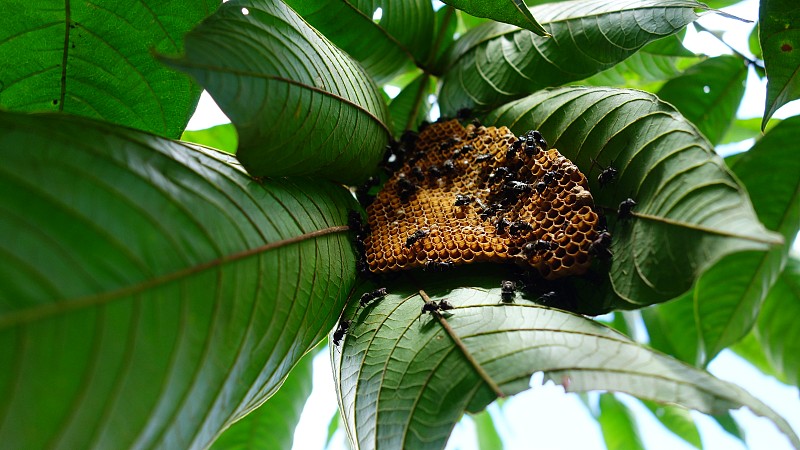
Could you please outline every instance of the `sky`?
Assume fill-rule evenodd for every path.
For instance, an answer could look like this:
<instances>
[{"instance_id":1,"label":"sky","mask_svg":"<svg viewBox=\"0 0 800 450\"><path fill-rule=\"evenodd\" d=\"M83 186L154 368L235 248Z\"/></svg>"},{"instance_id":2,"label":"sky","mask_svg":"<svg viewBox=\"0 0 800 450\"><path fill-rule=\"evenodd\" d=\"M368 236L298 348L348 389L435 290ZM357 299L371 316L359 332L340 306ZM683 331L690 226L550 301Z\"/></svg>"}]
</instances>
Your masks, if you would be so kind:
<instances>
[{"instance_id":1,"label":"sky","mask_svg":"<svg viewBox=\"0 0 800 450\"><path fill-rule=\"evenodd\" d=\"M599 426L576 394L565 394L562 388L553 384L541 385L541 374L534 374L531 389L506 400L502 408L493 403L488 409L493 418L507 450L531 449L534 443L537 450L560 449L575 449L588 450L605 448ZM764 375L727 349L710 364L709 371L718 377L737 384L769 405L790 422L796 432L800 435L800 395L797 388L784 385ZM294 450L320 450L325 448L329 423L337 408L328 352L323 350L314 361L314 386L295 433ZM705 449L738 449L779 450L791 448L788 442L772 423L746 410L739 410L732 413L746 433L747 447L726 433L708 416L693 412ZM676 450L693 448L668 431L634 398L622 395L622 401L634 411L646 448ZM698 23L711 30L724 30L723 39L736 50L751 57L747 39L754 25L707 13ZM736 115L742 119L763 116L766 86L751 69L747 81L746 95ZM187 128L194 130L230 122L219 109L208 94L204 91L196 112ZM690 50L712 56L732 53L726 46L706 33L698 33L690 25L683 44ZM446 449L477 450L474 424L467 416L456 427ZM757 20L758 0L747 0L724 10L743 19ZM783 106L775 115L776 119L800 114L800 100ZM724 155L746 150L752 145L752 140L720 147L716 149ZM343 429L332 438L330 449L346 449ZM794 251L800 255L800 239L794 244ZM598 394L590 394L590 400L596 403ZM396 95L398 90L387 89L387 94Z\"/></svg>"}]
</instances>

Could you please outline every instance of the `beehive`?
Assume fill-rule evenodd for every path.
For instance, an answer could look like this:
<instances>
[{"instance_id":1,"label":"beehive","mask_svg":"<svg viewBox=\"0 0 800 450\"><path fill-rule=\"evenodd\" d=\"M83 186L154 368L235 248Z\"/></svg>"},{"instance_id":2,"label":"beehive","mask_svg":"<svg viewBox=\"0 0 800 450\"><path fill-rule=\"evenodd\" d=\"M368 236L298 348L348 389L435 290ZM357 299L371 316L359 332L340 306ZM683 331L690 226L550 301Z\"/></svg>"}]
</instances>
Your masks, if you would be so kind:
<instances>
[{"instance_id":1,"label":"beehive","mask_svg":"<svg viewBox=\"0 0 800 450\"><path fill-rule=\"evenodd\" d=\"M370 234L364 239L366 260L370 270L377 273L435 265L444 262L463 264L482 261L511 262L536 268L545 279L552 279L585 273L591 263L590 246L599 236L599 221L585 177L574 164L554 149L549 149L537 131L516 138L507 127L462 126L457 120L431 124L420 133L414 151L387 182L367 209Z\"/></svg>"}]
</instances>

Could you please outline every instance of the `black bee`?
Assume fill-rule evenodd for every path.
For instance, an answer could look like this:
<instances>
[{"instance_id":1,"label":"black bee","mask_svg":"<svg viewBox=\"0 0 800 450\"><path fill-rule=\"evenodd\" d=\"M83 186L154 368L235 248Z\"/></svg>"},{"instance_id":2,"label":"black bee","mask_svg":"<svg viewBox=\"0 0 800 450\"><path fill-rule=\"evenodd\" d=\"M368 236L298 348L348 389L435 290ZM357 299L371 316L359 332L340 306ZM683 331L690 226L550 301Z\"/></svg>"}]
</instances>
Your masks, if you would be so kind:
<instances>
[{"instance_id":1,"label":"black bee","mask_svg":"<svg viewBox=\"0 0 800 450\"><path fill-rule=\"evenodd\" d=\"M632 215L632 209L638 204L632 198L628 198L620 203L618 207L618 220L625 220L629 219Z\"/></svg>"},{"instance_id":2,"label":"black bee","mask_svg":"<svg viewBox=\"0 0 800 450\"><path fill-rule=\"evenodd\" d=\"M543 182L538 182L535 186L536 191L541 194L542 193L546 190L547 186L547 184Z\"/></svg>"},{"instance_id":3,"label":"black bee","mask_svg":"<svg viewBox=\"0 0 800 450\"><path fill-rule=\"evenodd\" d=\"M375 196L369 194L369 190L380 182L379 178L375 177L369 177L365 182L356 189L356 196L360 204L365 207L369 205L374 200Z\"/></svg>"},{"instance_id":4,"label":"black bee","mask_svg":"<svg viewBox=\"0 0 800 450\"><path fill-rule=\"evenodd\" d=\"M407 239L405 243L405 248L410 248L418 241L428 235L429 235L430 231L424 229L420 229L411 234Z\"/></svg>"},{"instance_id":5,"label":"black bee","mask_svg":"<svg viewBox=\"0 0 800 450\"><path fill-rule=\"evenodd\" d=\"M543 150L547 150L548 148L548 144L547 142L542 135L538 130L533 130L531 133L534 139L536 145L539 149Z\"/></svg>"},{"instance_id":6,"label":"black bee","mask_svg":"<svg viewBox=\"0 0 800 450\"><path fill-rule=\"evenodd\" d=\"M422 305L421 310L421 314L429 313L432 315L439 316L441 311L449 310L453 309L453 305L445 300L442 300L437 303L436 301L427 302Z\"/></svg>"},{"instance_id":7,"label":"black bee","mask_svg":"<svg viewBox=\"0 0 800 450\"><path fill-rule=\"evenodd\" d=\"M516 283L512 281L508 280L502 280L501 283L501 298L503 302L508 303L513 302L516 292Z\"/></svg>"},{"instance_id":8,"label":"black bee","mask_svg":"<svg viewBox=\"0 0 800 450\"><path fill-rule=\"evenodd\" d=\"M456 113L456 118L460 120L465 120L472 116L472 110L469 108L460 108Z\"/></svg>"},{"instance_id":9,"label":"black bee","mask_svg":"<svg viewBox=\"0 0 800 450\"><path fill-rule=\"evenodd\" d=\"M558 302L560 298L559 294L555 291L551 291L544 294L539 297L538 302L539 303L546 306L549 305L553 305Z\"/></svg>"},{"instance_id":10,"label":"black bee","mask_svg":"<svg viewBox=\"0 0 800 450\"><path fill-rule=\"evenodd\" d=\"M593 163L598 165L601 169L601 172L598 176L597 180L601 187L611 183L615 182L618 171L613 165L613 160L612 164L605 168L594 160L593 159Z\"/></svg>"},{"instance_id":11,"label":"black bee","mask_svg":"<svg viewBox=\"0 0 800 450\"><path fill-rule=\"evenodd\" d=\"M343 338L352 322L351 320L341 320L333 336L333 342L335 346L339 346L341 342L342 338Z\"/></svg>"},{"instance_id":12,"label":"black bee","mask_svg":"<svg viewBox=\"0 0 800 450\"><path fill-rule=\"evenodd\" d=\"M415 194L417 189L417 185L410 181L405 176L401 174L396 183L396 188L399 199L404 202L408 200L411 196Z\"/></svg>"},{"instance_id":13,"label":"black bee","mask_svg":"<svg viewBox=\"0 0 800 450\"><path fill-rule=\"evenodd\" d=\"M531 185L523 182L517 181L507 181L503 186L503 190L507 192L512 192L518 195L531 192Z\"/></svg>"},{"instance_id":14,"label":"black bee","mask_svg":"<svg viewBox=\"0 0 800 450\"><path fill-rule=\"evenodd\" d=\"M613 254L610 249L612 241L610 232L604 231L599 234L598 238L591 243L589 248L589 252L600 259L607 260L612 258Z\"/></svg>"},{"instance_id":15,"label":"black bee","mask_svg":"<svg viewBox=\"0 0 800 450\"><path fill-rule=\"evenodd\" d=\"M464 206L469 204L473 202L474 198L470 196L466 195L456 194L456 200L455 198L454 206Z\"/></svg>"},{"instance_id":16,"label":"black bee","mask_svg":"<svg viewBox=\"0 0 800 450\"><path fill-rule=\"evenodd\" d=\"M498 234L502 234L505 233L506 229L511 226L511 222L505 218L501 217L494 221L493 225L494 225Z\"/></svg>"},{"instance_id":17,"label":"black bee","mask_svg":"<svg viewBox=\"0 0 800 450\"><path fill-rule=\"evenodd\" d=\"M439 148L443 151L449 149L453 144L452 142L448 140L449 141L444 141L439 144Z\"/></svg>"},{"instance_id":18,"label":"black bee","mask_svg":"<svg viewBox=\"0 0 800 450\"><path fill-rule=\"evenodd\" d=\"M381 299L387 295L387 290L384 286L383 288L378 288L373 291L362 294L360 301L360 307L365 307L377 300Z\"/></svg>"},{"instance_id":19,"label":"black bee","mask_svg":"<svg viewBox=\"0 0 800 450\"><path fill-rule=\"evenodd\" d=\"M364 224L361 214L354 210L350 210L348 214L348 225L354 233L356 237L365 237L369 232L368 225Z\"/></svg>"},{"instance_id":20,"label":"black bee","mask_svg":"<svg viewBox=\"0 0 800 450\"><path fill-rule=\"evenodd\" d=\"M461 152L462 154L466 154L472 151L474 148L472 145L468 144L466 145L465 145L461 148Z\"/></svg>"},{"instance_id":21,"label":"black bee","mask_svg":"<svg viewBox=\"0 0 800 450\"><path fill-rule=\"evenodd\" d=\"M526 243L523 247L522 251L525 256L529 258L538 253L555 249L558 245L556 243L539 239L535 241Z\"/></svg>"},{"instance_id":22,"label":"black bee","mask_svg":"<svg viewBox=\"0 0 800 450\"><path fill-rule=\"evenodd\" d=\"M489 176L489 181L495 183L496 183L503 179L509 179L513 178L512 173L508 167L502 166L496 168Z\"/></svg>"},{"instance_id":23,"label":"black bee","mask_svg":"<svg viewBox=\"0 0 800 450\"><path fill-rule=\"evenodd\" d=\"M511 223L509 229L509 233L514 236L516 236L523 232L528 232L533 231L533 226L526 222L519 220Z\"/></svg>"},{"instance_id":24,"label":"black bee","mask_svg":"<svg viewBox=\"0 0 800 450\"><path fill-rule=\"evenodd\" d=\"M454 306L446 300L441 300L438 302L438 306L439 310L443 311L450 310L454 309Z\"/></svg>"},{"instance_id":25,"label":"black bee","mask_svg":"<svg viewBox=\"0 0 800 450\"><path fill-rule=\"evenodd\" d=\"M419 166L414 166L411 170L411 175L420 181L424 181L425 177L425 176L422 170Z\"/></svg>"},{"instance_id":26,"label":"black bee","mask_svg":"<svg viewBox=\"0 0 800 450\"><path fill-rule=\"evenodd\" d=\"M452 159L446 159L442 165L442 171L449 174L455 171L455 165Z\"/></svg>"},{"instance_id":27,"label":"black bee","mask_svg":"<svg viewBox=\"0 0 800 450\"><path fill-rule=\"evenodd\" d=\"M423 270L426 271L436 272L443 271L453 268L455 266L453 262L449 261L442 261L428 260L425 265Z\"/></svg>"},{"instance_id":28,"label":"black bee","mask_svg":"<svg viewBox=\"0 0 800 450\"><path fill-rule=\"evenodd\" d=\"M422 132L431 125L429 121L425 120L424 120L419 124L418 128L418 132L421 133Z\"/></svg>"},{"instance_id":29,"label":"black bee","mask_svg":"<svg viewBox=\"0 0 800 450\"><path fill-rule=\"evenodd\" d=\"M482 124L478 118L473 118L471 122L476 128L481 127L482 125Z\"/></svg>"},{"instance_id":30,"label":"black bee","mask_svg":"<svg viewBox=\"0 0 800 450\"><path fill-rule=\"evenodd\" d=\"M356 262L356 268L358 273L365 276L371 275L367 261L364 257L360 257Z\"/></svg>"},{"instance_id":31,"label":"black bee","mask_svg":"<svg viewBox=\"0 0 800 450\"><path fill-rule=\"evenodd\" d=\"M482 220L487 220L491 217L496 216L498 212L502 211L501 205L494 203L496 204L491 204L487 206L481 204L481 210L479 215Z\"/></svg>"},{"instance_id":32,"label":"black bee","mask_svg":"<svg viewBox=\"0 0 800 450\"><path fill-rule=\"evenodd\" d=\"M431 179L437 180L441 178L443 174L441 169L437 166L433 165L428 168L428 173Z\"/></svg>"},{"instance_id":33,"label":"black bee","mask_svg":"<svg viewBox=\"0 0 800 450\"><path fill-rule=\"evenodd\" d=\"M552 185L555 181L557 176L556 172L551 171L547 171L544 175L542 179L544 183L548 186Z\"/></svg>"},{"instance_id":34,"label":"black bee","mask_svg":"<svg viewBox=\"0 0 800 450\"><path fill-rule=\"evenodd\" d=\"M518 139L513 142L508 148L506 154L507 158L511 158L515 156L518 150L520 150L524 141Z\"/></svg>"},{"instance_id":35,"label":"black bee","mask_svg":"<svg viewBox=\"0 0 800 450\"><path fill-rule=\"evenodd\" d=\"M475 161L478 162L483 162L488 160L493 157L492 156L492 155L488 153L484 153L486 154L481 154L477 156L476 155Z\"/></svg>"}]
</instances>

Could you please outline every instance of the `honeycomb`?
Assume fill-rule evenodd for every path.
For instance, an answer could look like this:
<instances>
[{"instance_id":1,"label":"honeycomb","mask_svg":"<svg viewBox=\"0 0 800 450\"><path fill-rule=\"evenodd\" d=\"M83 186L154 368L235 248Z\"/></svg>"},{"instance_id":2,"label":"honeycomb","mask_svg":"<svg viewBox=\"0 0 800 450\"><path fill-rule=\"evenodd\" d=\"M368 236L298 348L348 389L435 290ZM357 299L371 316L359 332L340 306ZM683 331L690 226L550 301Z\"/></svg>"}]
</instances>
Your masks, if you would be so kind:
<instances>
[{"instance_id":1,"label":"honeycomb","mask_svg":"<svg viewBox=\"0 0 800 450\"><path fill-rule=\"evenodd\" d=\"M531 131L520 137L514 136L507 127L485 127L475 123L463 127L457 119L431 124L423 129L399 169L390 178L367 209L370 232L364 239L365 255L369 270L375 273L417 268L428 268L480 262L510 262L534 268L547 280L585 273L591 263L591 245L600 236L599 218L585 177L574 164L555 149L547 149L547 144L538 132Z\"/></svg>"}]
</instances>

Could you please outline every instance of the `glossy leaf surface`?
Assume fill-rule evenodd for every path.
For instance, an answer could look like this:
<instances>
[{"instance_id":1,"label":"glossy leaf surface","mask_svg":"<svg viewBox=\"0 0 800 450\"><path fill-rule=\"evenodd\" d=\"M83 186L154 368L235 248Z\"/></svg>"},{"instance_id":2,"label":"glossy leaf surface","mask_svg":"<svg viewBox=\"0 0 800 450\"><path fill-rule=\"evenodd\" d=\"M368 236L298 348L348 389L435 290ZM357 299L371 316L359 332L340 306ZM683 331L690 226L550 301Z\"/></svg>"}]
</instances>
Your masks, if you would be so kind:
<instances>
[{"instance_id":1,"label":"glossy leaf surface","mask_svg":"<svg viewBox=\"0 0 800 450\"><path fill-rule=\"evenodd\" d=\"M547 32L531 13L523 0L444 0L443 2L467 13L473 16L492 19L492 20L509 24L528 30L540 36L548 36Z\"/></svg>"},{"instance_id":2,"label":"glossy leaf surface","mask_svg":"<svg viewBox=\"0 0 800 450\"><path fill-rule=\"evenodd\" d=\"M448 277L436 276L413 277L420 291L403 287L409 279L387 284L389 295L381 301L359 311L352 304L345 316L353 322L340 347L332 347L331 354L341 410L349 435L360 449L389 448L442 449L453 427L463 413L481 410L501 393L509 396L527 389L533 372L544 371L544 379L562 384L569 393L596 390L618 391L661 402L670 402L709 413L719 413L745 404L758 414L770 417L799 445L788 424L744 390L633 342L624 336L583 316L537 306L518 293L514 303L501 303L499 286L501 277L479 269L469 272L451 272ZM433 301L446 300L455 307L445 312L443 320L420 312L426 295Z\"/></svg>"},{"instance_id":3,"label":"glossy leaf surface","mask_svg":"<svg viewBox=\"0 0 800 450\"><path fill-rule=\"evenodd\" d=\"M610 269L610 279L615 291L625 302L617 306L630 308L666 301L688 290L700 273L725 255L746 250L762 250L782 242L781 237L768 232L758 220L746 193L705 138L674 109L651 94L631 90L569 87L542 91L494 110L487 119L488 124L506 125L517 134L537 128L549 142L587 174L595 203L606 209L614 254ZM616 182L602 187L596 182L599 171L593 160L603 166L612 165L618 170ZM637 202L630 220L616 220L612 216L625 198L633 198Z\"/></svg>"},{"instance_id":4,"label":"glossy leaf surface","mask_svg":"<svg viewBox=\"0 0 800 450\"><path fill-rule=\"evenodd\" d=\"M800 10L794 0L761 0L759 11L759 38L768 79L765 111L762 123L762 129L766 128L766 123L779 108L790 101L800 98L800 25Z\"/></svg>"},{"instance_id":5,"label":"glossy leaf surface","mask_svg":"<svg viewBox=\"0 0 800 450\"><path fill-rule=\"evenodd\" d=\"M532 8L533 12L553 37L545 38L506 24L490 23L474 28L460 38L450 53L451 66L443 79L440 98L443 114L450 115L461 108L488 109L546 87L556 86L585 78L609 68L633 54L647 43L675 33L698 17L693 10L703 5L687 0L616 0L578 0L543 5Z\"/></svg>"},{"instance_id":6,"label":"glossy leaf surface","mask_svg":"<svg viewBox=\"0 0 800 450\"><path fill-rule=\"evenodd\" d=\"M186 75L164 66L153 57L151 51L174 55L182 51L183 35L217 8L219 0L140 1L136 2L55 2L40 0L3 0L0 10L0 59L3 63L0 72L0 109L24 112L61 112L99 119L173 138L179 137L195 108L200 95L200 87Z\"/></svg>"},{"instance_id":7,"label":"glossy leaf surface","mask_svg":"<svg viewBox=\"0 0 800 450\"><path fill-rule=\"evenodd\" d=\"M310 352L304 356L292 370L278 391L263 404L225 430L213 444L210 450L257 450L288 449L292 448L295 430L306 402L312 390L313 378L313 358L317 352Z\"/></svg>"},{"instance_id":8,"label":"glossy leaf surface","mask_svg":"<svg viewBox=\"0 0 800 450\"><path fill-rule=\"evenodd\" d=\"M356 60L379 82L389 81L393 76L415 63L422 65L427 61L434 41L434 13L430 0L359 0L351 1L329 0L323 1L287 0L286 2L312 26L323 34L340 48L346 51ZM380 17L377 21L372 19L380 8Z\"/></svg>"},{"instance_id":9,"label":"glossy leaf surface","mask_svg":"<svg viewBox=\"0 0 800 450\"><path fill-rule=\"evenodd\" d=\"M787 382L796 386L800 385L800 328L796 318L800 317L800 261L797 257L789 259L783 272L766 299L755 329L755 334L762 347L770 364Z\"/></svg>"},{"instance_id":10,"label":"glossy leaf surface","mask_svg":"<svg viewBox=\"0 0 800 450\"><path fill-rule=\"evenodd\" d=\"M224 427L261 403L277 389L296 362L332 328L354 279L355 260L346 231L347 212L355 203L348 191L333 183L307 179L264 181L261 185L246 175L232 156L109 125L63 115L34 116L0 113L0 155L5 163L0 170L0 232L16 237L0 241L0 366L0 443L9 448L126 448L136 447L205 448Z\"/></svg>"},{"instance_id":11,"label":"glossy leaf surface","mask_svg":"<svg viewBox=\"0 0 800 450\"><path fill-rule=\"evenodd\" d=\"M387 127L388 117L386 106L373 82L358 64L308 25L292 10L280 2L254 0L246 2L228 2L187 36L184 57L168 62L194 76L208 91L236 127L240 139L236 156L253 176L320 176L340 182L355 183L366 178L379 162L391 133Z\"/></svg>"},{"instance_id":12,"label":"glossy leaf surface","mask_svg":"<svg viewBox=\"0 0 800 450\"><path fill-rule=\"evenodd\" d=\"M695 125L711 143L718 144L734 120L745 90L744 84L747 73L747 67L744 61L736 56L724 55L708 59L691 67L680 75L667 81L657 93L659 98L675 106L681 114Z\"/></svg>"}]
</instances>

